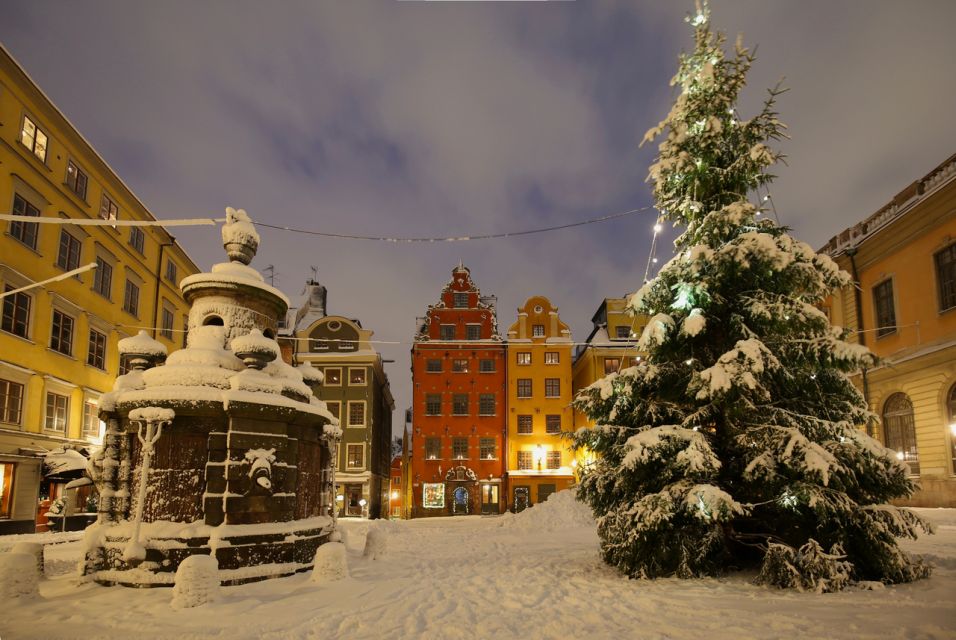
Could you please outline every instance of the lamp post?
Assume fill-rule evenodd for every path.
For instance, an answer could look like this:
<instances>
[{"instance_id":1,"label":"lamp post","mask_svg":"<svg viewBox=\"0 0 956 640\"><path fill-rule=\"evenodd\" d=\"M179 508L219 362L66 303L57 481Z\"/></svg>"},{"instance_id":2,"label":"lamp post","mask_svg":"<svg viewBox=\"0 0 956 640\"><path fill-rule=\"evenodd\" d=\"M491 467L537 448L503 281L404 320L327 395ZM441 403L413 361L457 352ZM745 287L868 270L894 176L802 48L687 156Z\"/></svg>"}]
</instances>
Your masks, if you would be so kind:
<instances>
[{"instance_id":1,"label":"lamp post","mask_svg":"<svg viewBox=\"0 0 956 640\"><path fill-rule=\"evenodd\" d=\"M145 545L140 540L140 536L146 491L146 486L155 444L161 436L163 425L171 423L175 416L174 410L166 408L147 407L132 410L129 414L129 420L138 423L137 438L141 445L141 458L139 485L137 493L137 500L134 518L134 528L123 554L123 560L129 561L145 559Z\"/></svg>"}]
</instances>

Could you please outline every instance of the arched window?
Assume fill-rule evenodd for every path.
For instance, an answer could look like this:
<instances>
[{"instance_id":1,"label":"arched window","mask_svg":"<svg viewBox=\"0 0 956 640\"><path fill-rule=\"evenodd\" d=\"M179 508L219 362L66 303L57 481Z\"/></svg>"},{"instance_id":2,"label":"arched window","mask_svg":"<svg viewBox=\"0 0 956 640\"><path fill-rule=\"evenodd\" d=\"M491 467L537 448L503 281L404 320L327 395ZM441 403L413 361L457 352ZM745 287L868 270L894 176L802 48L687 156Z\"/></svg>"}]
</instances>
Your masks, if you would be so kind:
<instances>
[{"instance_id":1,"label":"arched window","mask_svg":"<svg viewBox=\"0 0 956 640\"><path fill-rule=\"evenodd\" d=\"M905 393L898 392L891 395L885 402L882 415L885 445L896 452L897 457L909 465L911 474L916 475L920 473L917 447L914 416L912 403Z\"/></svg>"},{"instance_id":2,"label":"arched window","mask_svg":"<svg viewBox=\"0 0 956 640\"><path fill-rule=\"evenodd\" d=\"M224 326L224 322L222 318L216 315L209 315L203 319L203 326Z\"/></svg>"},{"instance_id":3,"label":"arched window","mask_svg":"<svg viewBox=\"0 0 956 640\"><path fill-rule=\"evenodd\" d=\"M952 472L956 475L956 383L954 383L950 389L948 394L947 403L949 421L947 427L949 434L949 438L951 446L952 466Z\"/></svg>"}]
</instances>

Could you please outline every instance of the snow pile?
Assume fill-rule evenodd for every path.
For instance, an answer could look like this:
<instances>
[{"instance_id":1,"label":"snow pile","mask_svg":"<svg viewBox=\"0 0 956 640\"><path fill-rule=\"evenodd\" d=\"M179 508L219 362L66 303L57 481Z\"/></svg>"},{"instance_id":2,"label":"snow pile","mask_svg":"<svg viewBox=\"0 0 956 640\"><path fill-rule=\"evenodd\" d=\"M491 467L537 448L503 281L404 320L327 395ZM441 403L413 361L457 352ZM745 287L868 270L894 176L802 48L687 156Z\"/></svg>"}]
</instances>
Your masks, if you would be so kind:
<instances>
[{"instance_id":1,"label":"snow pile","mask_svg":"<svg viewBox=\"0 0 956 640\"><path fill-rule=\"evenodd\" d=\"M319 583L336 581L349 577L346 549L344 542L330 542L318 546L314 559L314 565L310 581Z\"/></svg>"},{"instance_id":2,"label":"snow pile","mask_svg":"<svg viewBox=\"0 0 956 640\"><path fill-rule=\"evenodd\" d=\"M220 586L218 561L212 555L191 555L182 562L176 572L171 605L174 609L191 608L203 605L218 599Z\"/></svg>"},{"instance_id":3,"label":"snow pile","mask_svg":"<svg viewBox=\"0 0 956 640\"><path fill-rule=\"evenodd\" d=\"M133 421L171 422L175 417L175 413L172 409L156 407L140 407L129 412L129 419Z\"/></svg>"},{"instance_id":4,"label":"snow pile","mask_svg":"<svg viewBox=\"0 0 956 640\"><path fill-rule=\"evenodd\" d=\"M28 554L35 558L38 577L44 575L44 568L43 545L37 542L21 541L13 545L9 552L15 554Z\"/></svg>"},{"instance_id":5,"label":"snow pile","mask_svg":"<svg viewBox=\"0 0 956 640\"><path fill-rule=\"evenodd\" d=\"M37 562L35 556L29 553L12 553L0 554L0 601L5 602L10 599L17 598L33 598L38 596L39 573L37 569Z\"/></svg>"},{"instance_id":6,"label":"snow pile","mask_svg":"<svg viewBox=\"0 0 956 640\"><path fill-rule=\"evenodd\" d=\"M231 207L226 207L227 221L222 228L221 235L223 243L227 244L231 243L249 245L253 248L253 251L258 248L260 241L260 237L253 224L250 217L244 209L235 209Z\"/></svg>"},{"instance_id":7,"label":"snow pile","mask_svg":"<svg viewBox=\"0 0 956 640\"><path fill-rule=\"evenodd\" d=\"M551 494L545 501L514 515L506 514L501 521L501 526L528 531L543 532L559 532L574 528L595 528L595 523L590 507L576 500L576 492L573 488Z\"/></svg>"},{"instance_id":8,"label":"snow pile","mask_svg":"<svg viewBox=\"0 0 956 640\"><path fill-rule=\"evenodd\" d=\"M167 356L167 349L163 344L150 337L145 330L140 330L135 336L124 338L118 341L118 347L120 355L132 354L152 356L161 358Z\"/></svg>"},{"instance_id":9,"label":"snow pile","mask_svg":"<svg viewBox=\"0 0 956 640\"><path fill-rule=\"evenodd\" d=\"M375 527L371 527L367 533L363 556L372 560L385 556L387 548L387 533L383 528Z\"/></svg>"},{"instance_id":10,"label":"snow pile","mask_svg":"<svg viewBox=\"0 0 956 640\"><path fill-rule=\"evenodd\" d=\"M236 354L247 353L264 356L270 360L273 360L279 357L279 348L277 343L273 340L264 336L260 329L254 328L248 334L236 337L231 341L230 345L232 352Z\"/></svg>"},{"instance_id":11,"label":"snow pile","mask_svg":"<svg viewBox=\"0 0 956 640\"><path fill-rule=\"evenodd\" d=\"M302 376L303 380L306 384L321 384L324 380L324 374L309 363L302 363L296 368Z\"/></svg>"}]
</instances>

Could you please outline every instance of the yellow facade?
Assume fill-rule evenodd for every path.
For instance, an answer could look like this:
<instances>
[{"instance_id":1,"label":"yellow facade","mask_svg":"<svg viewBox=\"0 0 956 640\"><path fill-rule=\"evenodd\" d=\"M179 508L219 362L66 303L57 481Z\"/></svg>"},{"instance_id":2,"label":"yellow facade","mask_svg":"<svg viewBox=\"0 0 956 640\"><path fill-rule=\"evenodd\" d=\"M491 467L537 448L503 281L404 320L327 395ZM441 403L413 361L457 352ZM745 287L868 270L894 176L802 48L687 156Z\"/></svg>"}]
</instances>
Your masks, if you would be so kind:
<instances>
[{"instance_id":1,"label":"yellow facade","mask_svg":"<svg viewBox=\"0 0 956 640\"><path fill-rule=\"evenodd\" d=\"M0 223L0 291L9 291L61 275L75 267L97 262L105 267L3 298L3 323L0 340L0 462L6 464L6 478L14 477L10 504L0 506L0 522L34 518L40 467L30 462L31 454L61 446L75 447L98 441L100 426L95 405L100 394L110 389L120 367L117 340L136 333L138 327L167 327L169 331L149 331L171 351L183 344L187 307L177 286L181 279L198 271L196 265L162 227L88 226L65 224L30 224L4 221ZM142 220L155 219L143 205L2 47L0 47L0 212L34 215L44 218ZM29 477L19 477L19 472L29 469Z\"/></svg>"},{"instance_id":2,"label":"yellow facade","mask_svg":"<svg viewBox=\"0 0 956 640\"><path fill-rule=\"evenodd\" d=\"M869 426L870 432L907 462L922 488L909 503L922 506L956 506L956 156L951 157L925 177L911 184L876 214L832 239L824 248L858 284L840 291L830 300L827 309L833 324L854 330L851 340L863 343L882 359L881 365L856 375L855 380L880 422Z\"/></svg>"},{"instance_id":3,"label":"yellow facade","mask_svg":"<svg viewBox=\"0 0 956 640\"><path fill-rule=\"evenodd\" d=\"M507 354L508 417L507 438L508 508L514 510L542 502L551 492L567 489L574 483L573 456L561 434L573 428L571 367L572 345L570 329L560 319L558 311L545 296L532 296L518 311L518 318L508 331Z\"/></svg>"}]
</instances>

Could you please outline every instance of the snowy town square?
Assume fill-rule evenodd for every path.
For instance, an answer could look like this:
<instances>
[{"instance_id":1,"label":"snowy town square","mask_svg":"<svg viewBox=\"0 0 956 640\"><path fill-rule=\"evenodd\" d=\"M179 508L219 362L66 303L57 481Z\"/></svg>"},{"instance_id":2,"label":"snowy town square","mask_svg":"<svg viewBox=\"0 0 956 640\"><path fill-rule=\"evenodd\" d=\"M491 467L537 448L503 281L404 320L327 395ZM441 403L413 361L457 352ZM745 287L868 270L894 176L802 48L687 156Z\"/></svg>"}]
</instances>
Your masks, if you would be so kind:
<instances>
[{"instance_id":1,"label":"snowy town square","mask_svg":"<svg viewBox=\"0 0 956 640\"><path fill-rule=\"evenodd\" d=\"M956 153L955 4L944 0L692 0L195 2L11 0L0 11L0 638L436 639L956 639Z\"/></svg>"}]
</instances>

